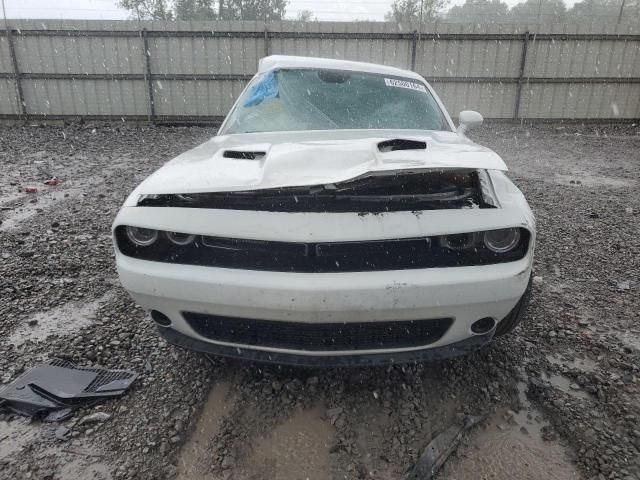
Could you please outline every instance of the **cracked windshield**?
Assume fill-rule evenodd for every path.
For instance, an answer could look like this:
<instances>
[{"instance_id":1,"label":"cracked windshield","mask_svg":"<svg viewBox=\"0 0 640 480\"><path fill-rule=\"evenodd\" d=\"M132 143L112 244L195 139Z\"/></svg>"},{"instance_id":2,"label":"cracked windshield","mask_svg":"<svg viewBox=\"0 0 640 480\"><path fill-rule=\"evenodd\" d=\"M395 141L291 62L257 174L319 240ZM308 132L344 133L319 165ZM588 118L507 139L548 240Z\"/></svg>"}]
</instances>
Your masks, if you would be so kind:
<instances>
[{"instance_id":1,"label":"cracked windshield","mask_svg":"<svg viewBox=\"0 0 640 480\"><path fill-rule=\"evenodd\" d=\"M281 0L0 0L0 480L640 480L640 0Z\"/></svg>"}]
</instances>

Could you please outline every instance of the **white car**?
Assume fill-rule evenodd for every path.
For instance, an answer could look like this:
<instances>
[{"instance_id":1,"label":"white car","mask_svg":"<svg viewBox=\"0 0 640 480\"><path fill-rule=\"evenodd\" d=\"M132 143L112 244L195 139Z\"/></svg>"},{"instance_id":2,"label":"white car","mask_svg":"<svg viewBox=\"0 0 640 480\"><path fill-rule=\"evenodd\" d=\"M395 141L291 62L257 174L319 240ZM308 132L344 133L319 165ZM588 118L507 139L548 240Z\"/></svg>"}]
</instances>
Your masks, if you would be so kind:
<instances>
[{"instance_id":1,"label":"white car","mask_svg":"<svg viewBox=\"0 0 640 480\"><path fill-rule=\"evenodd\" d=\"M117 267L122 285L158 325L160 335L173 344L208 353L270 362L320 366L368 364L438 359L469 352L512 330L520 319L529 296L535 237L535 219L523 195L504 173L507 167L497 154L467 139L465 130L483 122L478 112L461 111L457 130L433 88L417 73L380 65L316 58L272 56L260 60L259 70L230 111L216 137L168 162L132 191L113 224Z\"/></svg>"}]
</instances>

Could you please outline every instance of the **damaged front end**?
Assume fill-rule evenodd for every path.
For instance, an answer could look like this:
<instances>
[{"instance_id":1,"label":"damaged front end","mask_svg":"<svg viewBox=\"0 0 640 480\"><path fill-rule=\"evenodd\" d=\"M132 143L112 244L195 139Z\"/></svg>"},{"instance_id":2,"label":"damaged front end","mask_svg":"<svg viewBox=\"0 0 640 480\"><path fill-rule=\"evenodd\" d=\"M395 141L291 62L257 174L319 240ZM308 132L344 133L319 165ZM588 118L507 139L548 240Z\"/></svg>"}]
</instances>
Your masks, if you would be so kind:
<instances>
[{"instance_id":1,"label":"damaged front end","mask_svg":"<svg viewBox=\"0 0 640 480\"><path fill-rule=\"evenodd\" d=\"M136 206L151 207L176 207L283 212L342 212L375 213L408 211L485 208L495 208L499 206L490 178L485 170L467 169L434 169L412 172L402 171L368 174L346 181L322 185L298 186L242 191L178 194L140 195Z\"/></svg>"},{"instance_id":2,"label":"damaged front end","mask_svg":"<svg viewBox=\"0 0 640 480\"><path fill-rule=\"evenodd\" d=\"M485 170L467 169L432 169L411 172L401 171L368 174L354 179L327 185L282 187L262 190L179 194L141 195L135 209L148 219L165 210L156 207L172 207L170 215L176 219L169 228L137 228L126 220L116 227L114 233L119 250L126 256L149 261L250 270L317 273L375 271L488 265L515 261L525 257L529 247L530 233L526 228L481 222L475 228L459 216L495 213L500 208L490 175ZM308 238L296 240L277 235L273 238L263 238L257 230L249 235L224 235L218 222L210 228L194 218L205 215L217 216L227 214L240 219L242 210L245 215L262 216L262 212L293 213L352 213L361 217L360 228L345 217L316 215L312 223L326 232L320 236L309 231ZM459 219L446 221L446 226L423 217L417 221L401 222L401 229L386 227L383 218L374 228L383 232L372 237L365 226L366 217L394 212L393 217L410 214L414 220L428 211L454 211ZM175 208L190 209L188 217L193 219L183 230L176 221L185 215ZM302 221L299 215L279 215L283 223ZM304 228L282 227L287 231L307 231L311 227L307 223ZM269 229L280 231L271 215ZM442 230L450 230L451 234L435 233L434 228ZM347 228L354 230L353 235L348 235Z\"/></svg>"}]
</instances>

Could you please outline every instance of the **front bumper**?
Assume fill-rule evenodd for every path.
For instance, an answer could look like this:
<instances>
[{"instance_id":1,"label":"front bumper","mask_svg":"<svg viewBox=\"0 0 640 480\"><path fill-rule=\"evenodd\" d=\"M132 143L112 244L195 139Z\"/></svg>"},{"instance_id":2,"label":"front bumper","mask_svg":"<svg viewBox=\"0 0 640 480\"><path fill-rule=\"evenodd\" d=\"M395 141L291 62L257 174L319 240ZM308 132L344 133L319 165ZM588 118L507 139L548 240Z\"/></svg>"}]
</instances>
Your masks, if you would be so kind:
<instances>
[{"instance_id":1,"label":"front bumper","mask_svg":"<svg viewBox=\"0 0 640 480\"><path fill-rule=\"evenodd\" d=\"M468 352L491 340L493 331L483 335L473 334L471 324L481 318L490 317L498 321L507 315L525 292L531 271L532 252L519 261L495 265L370 272L326 273L296 273L241 270L150 262L125 256L117 252L117 264L121 282L137 303L147 310L157 310L171 319L171 328L161 328L161 334L170 342L195 350L256 360L307 365L365 364L443 358ZM260 319L286 322L333 323L366 322L452 318L453 323L442 337L430 344L405 348L380 348L364 350L311 351L300 348L279 348L222 341L201 336L185 321L182 312L194 312L231 317Z\"/></svg>"},{"instance_id":2,"label":"front bumper","mask_svg":"<svg viewBox=\"0 0 640 480\"><path fill-rule=\"evenodd\" d=\"M172 344L187 349L213 355L266 363L307 367L325 367L368 366L441 360L471 353L490 342L494 335L493 331L483 335L477 335L455 343L439 347L388 353L378 353L323 356L313 356L293 353L264 351L248 348L229 347L191 337L170 328L158 327L158 334Z\"/></svg>"}]
</instances>

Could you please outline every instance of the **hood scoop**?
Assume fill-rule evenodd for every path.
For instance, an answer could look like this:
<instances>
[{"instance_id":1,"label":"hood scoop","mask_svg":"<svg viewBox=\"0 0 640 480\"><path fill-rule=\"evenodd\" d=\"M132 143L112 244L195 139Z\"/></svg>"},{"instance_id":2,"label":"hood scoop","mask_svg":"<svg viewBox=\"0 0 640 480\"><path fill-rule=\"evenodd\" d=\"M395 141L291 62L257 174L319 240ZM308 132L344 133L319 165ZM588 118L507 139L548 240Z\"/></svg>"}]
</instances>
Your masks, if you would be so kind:
<instances>
[{"instance_id":1,"label":"hood scoop","mask_svg":"<svg viewBox=\"0 0 640 480\"><path fill-rule=\"evenodd\" d=\"M427 146L426 142L422 141L407 139L391 139L378 143L378 150L383 153L395 151L408 150L426 150Z\"/></svg>"},{"instance_id":2,"label":"hood scoop","mask_svg":"<svg viewBox=\"0 0 640 480\"><path fill-rule=\"evenodd\" d=\"M256 151L234 150L225 150L223 154L223 158L246 160L260 160L265 157L267 151Z\"/></svg>"}]
</instances>

